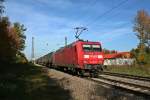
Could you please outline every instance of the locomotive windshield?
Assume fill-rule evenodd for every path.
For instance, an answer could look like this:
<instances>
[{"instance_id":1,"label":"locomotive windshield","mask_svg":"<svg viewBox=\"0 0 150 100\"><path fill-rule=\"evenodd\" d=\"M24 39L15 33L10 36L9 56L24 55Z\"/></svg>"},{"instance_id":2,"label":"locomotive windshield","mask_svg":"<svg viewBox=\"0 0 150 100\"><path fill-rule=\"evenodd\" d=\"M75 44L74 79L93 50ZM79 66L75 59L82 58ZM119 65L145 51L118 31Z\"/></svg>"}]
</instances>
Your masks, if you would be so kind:
<instances>
[{"instance_id":1,"label":"locomotive windshield","mask_svg":"<svg viewBox=\"0 0 150 100\"><path fill-rule=\"evenodd\" d=\"M90 51L92 51L91 45L83 45L83 50L87 52Z\"/></svg>"},{"instance_id":2,"label":"locomotive windshield","mask_svg":"<svg viewBox=\"0 0 150 100\"><path fill-rule=\"evenodd\" d=\"M100 52L101 50L101 46L99 45L94 45L88 44L84 44L83 46L83 50L86 52Z\"/></svg>"},{"instance_id":3,"label":"locomotive windshield","mask_svg":"<svg viewBox=\"0 0 150 100\"><path fill-rule=\"evenodd\" d=\"M100 45L92 45L92 50L95 51L101 51L101 49Z\"/></svg>"}]
</instances>

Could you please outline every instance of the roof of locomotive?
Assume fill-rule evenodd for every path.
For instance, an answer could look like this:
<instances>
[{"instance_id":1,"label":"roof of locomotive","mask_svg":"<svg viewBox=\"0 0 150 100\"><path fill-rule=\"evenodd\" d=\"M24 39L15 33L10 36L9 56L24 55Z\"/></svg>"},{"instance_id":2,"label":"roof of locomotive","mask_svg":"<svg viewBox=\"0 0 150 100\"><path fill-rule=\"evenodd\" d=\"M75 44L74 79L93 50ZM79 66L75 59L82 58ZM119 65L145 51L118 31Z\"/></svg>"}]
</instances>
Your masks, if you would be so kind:
<instances>
[{"instance_id":1,"label":"roof of locomotive","mask_svg":"<svg viewBox=\"0 0 150 100\"><path fill-rule=\"evenodd\" d=\"M64 49L64 48L71 47L74 45L81 43L82 44L102 44L99 42L90 41L86 40L88 41L80 40L78 40L74 42L63 47L61 47L57 50L55 51L58 52Z\"/></svg>"},{"instance_id":2,"label":"roof of locomotive","mask_svg":"<svg viewBox=\"0 0 150 100\"><path fill-rule=\"evenodd\" d=\"M87 39L86 41L82 40L78 40L72 43L74 44L78 43L87 44L100 44L100 42L88 41Z\"/></svg>"},{"instance_id":3,"label":"roof of locomotive","mask_svg":"<svg viewBox=\"0 0 150 100\"><path fill-rule=\"evenodd\" d=\"M82 44L86 43L84 44L102 44L99 42L90 41L86 40L88 41L80 40L78 40L74 42L70 44L69 44L66 46L62 47L55 51L56 52L58 52L62 50L67 47L73 47L71 46L81 43ZM44 58L45 57L51 56L54 52L51 52L35 60L39 60Z\"/></svg>"}]
</instances>

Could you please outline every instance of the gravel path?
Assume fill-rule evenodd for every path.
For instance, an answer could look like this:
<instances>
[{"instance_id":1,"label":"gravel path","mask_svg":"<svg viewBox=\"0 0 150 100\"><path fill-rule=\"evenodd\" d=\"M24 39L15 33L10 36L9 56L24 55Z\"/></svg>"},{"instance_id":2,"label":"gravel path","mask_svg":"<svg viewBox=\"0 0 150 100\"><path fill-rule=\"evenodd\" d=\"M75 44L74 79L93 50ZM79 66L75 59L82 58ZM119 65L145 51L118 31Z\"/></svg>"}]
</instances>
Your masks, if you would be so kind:
<instances>
[{"instance_id":1,"label":"gravel path","mask_svg":"<svg viewBox=\"0 0 150 100\"><path fill-rule=\"evenodd\" d=\"M95 100L94 95L95 87L95 83L84 79L79 78L75 76L69 75L65 73L61 72L51 69L49 69L49 73L48 74L51 78L55 78L55 79L59 80L59 84L65 88L63 89L67 89L71 90L71 94L74 99L77 100Z\"/></svg>"},{"instance_id":2,"label":"gravel path","mask_svg":"<svg viewBox=\"0 0 150 100\"><path fill-rule=\"evenodd\" d=\"M115 87L107 88L109 87L104 87L92 81L81 78L74 76L58 71L54 70L55 69L50 69L46 68L48 73L48 76L53 79L57 80L60 86L64 88L65 90L69 90L71 94L73 100L150 100L145 98L144 98L140 96L136 96L132 94L128 93L125 93L125 91L120 91L114 88Z\"/></svg>"}]
</instances>

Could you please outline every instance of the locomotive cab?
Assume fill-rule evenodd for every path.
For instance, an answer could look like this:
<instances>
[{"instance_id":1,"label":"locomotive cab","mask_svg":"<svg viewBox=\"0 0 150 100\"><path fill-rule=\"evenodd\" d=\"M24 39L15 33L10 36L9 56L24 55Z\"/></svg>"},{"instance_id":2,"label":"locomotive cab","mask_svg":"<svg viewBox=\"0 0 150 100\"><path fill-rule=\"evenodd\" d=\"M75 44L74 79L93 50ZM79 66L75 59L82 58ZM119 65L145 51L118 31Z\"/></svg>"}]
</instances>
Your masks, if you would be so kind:
<instances>
[{"instance_id":1,"label":"locomotive cab","mask_svg":"<svg viewBox=\"0 0 150 100\"><path fill-rule=\"evenodd\" d=\"M85 69L89 71L90 70L92 72L98 72L102 70L102 66L104 61L103 54L101 46L102 45L98 42L86 42L81 45L82 46L82 50L83 54L82 52L83 56L82 54L83 58L82 56L83 60L81 61L83 61L83 65L84 69Z\"/></svg>"},{"instance_id":2,"label":"locomotive cab","mask_svg":"<svg viewBox=\"0 0 150 100\"><path fill-rule=\"evenodd\" d=\"M82 75L89 75L89 74L93 76L92 74L97 75L97 74L102 68L103 63L104 59L103 60L103 55L101 47L101 44L98 42L84 41L78 40L62 48L61 48L55 52L52 56L52 65L56 68L62 69L62 70L70 72L75 74Z\"/></svg>"}]
</instances>

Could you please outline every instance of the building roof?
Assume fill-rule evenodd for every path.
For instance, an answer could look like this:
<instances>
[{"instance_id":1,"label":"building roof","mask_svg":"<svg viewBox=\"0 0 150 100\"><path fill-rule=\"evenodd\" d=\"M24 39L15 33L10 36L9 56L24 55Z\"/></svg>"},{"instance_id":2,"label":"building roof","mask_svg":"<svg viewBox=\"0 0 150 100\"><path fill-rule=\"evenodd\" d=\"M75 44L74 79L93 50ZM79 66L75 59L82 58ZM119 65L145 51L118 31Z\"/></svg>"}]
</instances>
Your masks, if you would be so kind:
<instances>
[{"instance_id":1,"label":"building roof","mask_svg":"<svg viewBox=\"0 0 150 100\"><path fill-rule=\"evenodd\" d=\"M108 59L121 58L131 58L131 56L130 52L117 52L119 53L108 54L104 54L104 59Z\"/></svg>"}]
</instances>

